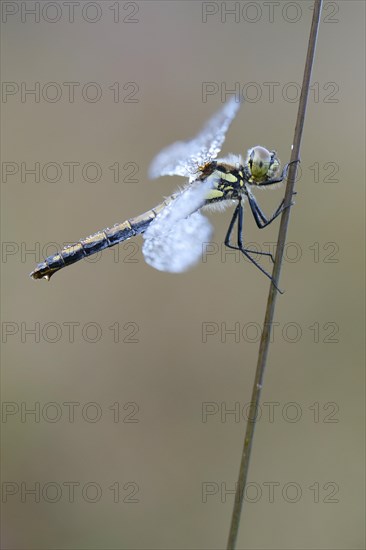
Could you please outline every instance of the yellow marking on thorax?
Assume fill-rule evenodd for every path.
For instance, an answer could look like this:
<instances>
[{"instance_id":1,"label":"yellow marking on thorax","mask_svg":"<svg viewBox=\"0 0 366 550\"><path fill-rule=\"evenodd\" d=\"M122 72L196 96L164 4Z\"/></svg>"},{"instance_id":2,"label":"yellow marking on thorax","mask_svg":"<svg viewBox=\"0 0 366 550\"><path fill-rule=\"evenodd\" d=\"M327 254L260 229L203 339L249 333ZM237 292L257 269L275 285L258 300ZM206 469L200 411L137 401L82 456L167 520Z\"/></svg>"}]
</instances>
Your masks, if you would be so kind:
<instances>
[{"instance_id":1,"label":"yellow marking on thorax","mask_svg":"<svg viewBox=\"0 0 366 550\"><path fill-rule=\"evenodd\" d=\"M206 199L208 200L213 199L220 198L224 195L223 191L221 191L218 189L213 189L209 191L208 191L206 195Z\"/></svg>"},{"instance_id":2,"label":"yellow marking on thorax","mask_svg":"<svg viewBox=\"0 0 366 550\"><path fill-rule=\"evenodd\" d=\"M223 180L233 183L237 182L237 176L231 173L226 173L219 171L220 177Z\"/></svg>"}]
</instances>

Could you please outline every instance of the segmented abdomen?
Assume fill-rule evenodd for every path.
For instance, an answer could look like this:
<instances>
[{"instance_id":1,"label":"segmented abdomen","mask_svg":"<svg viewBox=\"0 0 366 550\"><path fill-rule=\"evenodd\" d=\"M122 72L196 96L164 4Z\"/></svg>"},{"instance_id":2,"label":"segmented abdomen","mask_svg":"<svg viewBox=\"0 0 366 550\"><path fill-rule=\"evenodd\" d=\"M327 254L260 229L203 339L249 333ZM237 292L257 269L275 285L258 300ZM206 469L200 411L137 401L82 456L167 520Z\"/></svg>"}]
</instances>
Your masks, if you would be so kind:
<instances>
[{"instance_id":1,"label":"segmented abdomen","mask_svg":"<svg viewBox=\"0 0 366 550\"><path fill-rule=\"evenodd\" d=\"M78 261L144 232L148 226L158 213L175 199L177 195L174 194L159 205L141 215L109 228L107 228L75 243L65 247L59 252L54 255L47 257L44 261L40 263L30 275L34 279L40 279L44 278L49 280L52 275L61 269Z\"/></svg>"}]
</instances>

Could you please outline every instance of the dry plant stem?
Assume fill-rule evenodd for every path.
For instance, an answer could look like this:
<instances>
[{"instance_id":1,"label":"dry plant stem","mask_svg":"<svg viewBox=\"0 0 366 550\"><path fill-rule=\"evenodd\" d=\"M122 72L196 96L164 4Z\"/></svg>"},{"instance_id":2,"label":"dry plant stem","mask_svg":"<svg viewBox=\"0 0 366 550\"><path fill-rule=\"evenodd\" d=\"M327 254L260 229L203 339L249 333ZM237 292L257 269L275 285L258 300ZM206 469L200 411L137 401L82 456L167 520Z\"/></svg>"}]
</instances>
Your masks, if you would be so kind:
<instances>
[{"instance_id":1,"label":"dry plant stem","mask_svg":"<svg viewBox=\"0 0 366 550\"><path fill-rule=\"evenodd\" d=\"M277 291L272 283L269 292L263 329L260 343L256 373L252 393L251 402L245 436L233 511L228 541L227 550L235 550L240 521L245 487L247 479L257 413L268 352L269 348L271 327L273 321ZM300 147L305 116L318 30L322 5L322 0L315 0L313 16L309 39L307 55L302 86L291 157L291 162L300 158ZM291 208L286 208L282 215L277 244L276 256L272 276L276 285L278 286L290 212ZM293 163L289 168L285 197L285 205L291 204L296 176L297 164Z\"/></svg>"}]
</instances>

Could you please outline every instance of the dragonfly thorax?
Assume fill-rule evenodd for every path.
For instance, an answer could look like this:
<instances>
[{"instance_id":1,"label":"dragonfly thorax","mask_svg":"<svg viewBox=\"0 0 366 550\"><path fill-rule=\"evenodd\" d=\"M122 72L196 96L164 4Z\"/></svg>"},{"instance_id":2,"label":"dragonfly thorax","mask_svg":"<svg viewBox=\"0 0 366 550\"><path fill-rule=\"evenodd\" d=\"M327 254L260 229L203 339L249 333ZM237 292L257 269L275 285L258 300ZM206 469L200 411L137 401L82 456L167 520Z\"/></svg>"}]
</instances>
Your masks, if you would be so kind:
<instances>
[{"instance_id":1,"label":"dragonfly thorax","mask_svg":"<svg viewBox=\"0 0 366 550\"><path fill-rule=\"evenodd\" d=\"M208 182L210 189L207 193L206 198L206 203L211 204L219 201L232 200L238 200L242 195L246 194L245 188L246 176L246 172L242 164L236 163L235 165L224 162L214 161L205 165L200 176L200 179Z\"/></svg>"}]
</instances>

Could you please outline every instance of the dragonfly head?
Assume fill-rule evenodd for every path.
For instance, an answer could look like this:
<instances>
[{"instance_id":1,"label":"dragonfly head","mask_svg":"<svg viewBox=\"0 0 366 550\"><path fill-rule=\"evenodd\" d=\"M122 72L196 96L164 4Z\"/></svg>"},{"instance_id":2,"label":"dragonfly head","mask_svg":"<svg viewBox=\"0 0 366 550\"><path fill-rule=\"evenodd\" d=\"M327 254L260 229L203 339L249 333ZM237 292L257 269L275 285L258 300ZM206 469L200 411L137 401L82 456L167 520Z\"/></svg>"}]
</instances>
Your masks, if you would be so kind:
<instances>
[{"instance_id":1,"label":"dragonfly head","mask_svg":"<svg viewBox=\"0 0 366 550\"><path fill-rule=\"evenodd\" d=\"M250 182L259 185L267 181L276 177L280 171L280 162L275 151L270 151L261 146L255 146L248 151L246 162L246 166L248 167L250 174Z\"/></svg>"}]
</instances>

